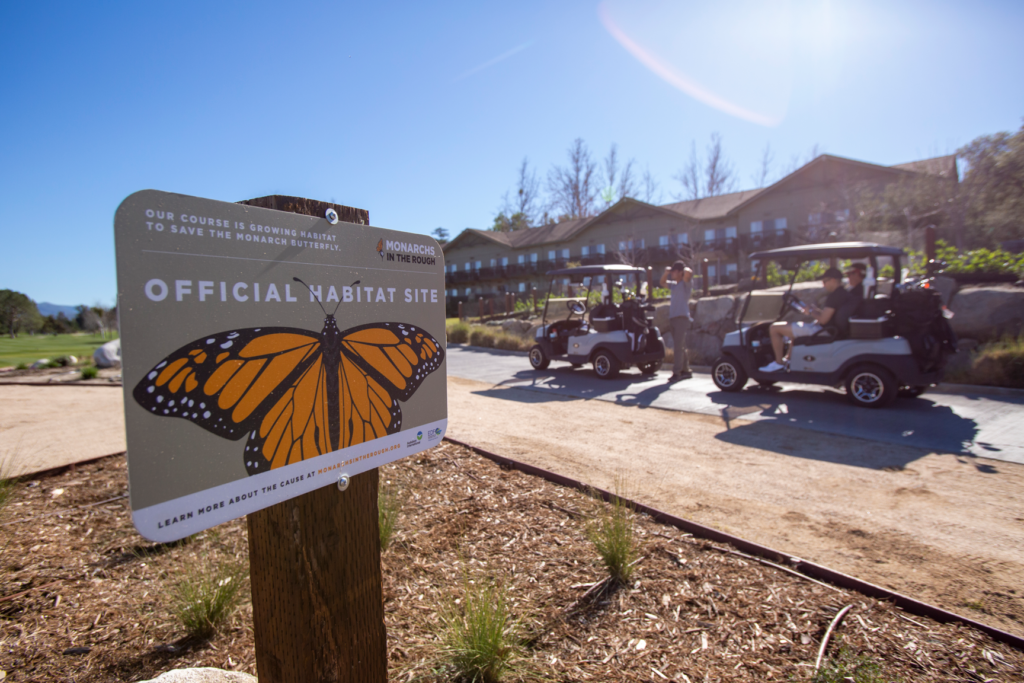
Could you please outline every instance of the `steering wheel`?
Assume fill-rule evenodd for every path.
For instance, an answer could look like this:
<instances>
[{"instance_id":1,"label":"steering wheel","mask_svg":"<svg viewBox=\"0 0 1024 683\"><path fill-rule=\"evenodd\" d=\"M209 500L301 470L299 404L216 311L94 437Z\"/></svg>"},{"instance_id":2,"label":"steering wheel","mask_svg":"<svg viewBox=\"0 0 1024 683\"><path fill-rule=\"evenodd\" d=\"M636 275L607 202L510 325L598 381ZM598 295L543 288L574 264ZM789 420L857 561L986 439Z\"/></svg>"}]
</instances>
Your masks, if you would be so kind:
<instances>
[{"instance_id":1,"label":"steering wheel","mask_svg":"<svg viewBox=\"0 0 1024 683\"><path fill-rule=\"evenodd\" d=\"M583 302L576 300L571 300L566 302L567 307L571 313L567 319L567 321L571 318L574 313L581 316L586 312L586 307Z\"/></svg>"},{"instance_id":2,"label":"steering wheel","mask_svg":"<svg viewBox=\"0 0 1024 683\"><path fill-rule=\"evenodd\" d=\"M786 293L784 296L784 302L785 306L798 313L804 315L808 315L810 312L810 307L795 296L790 293Z\"/></svg>"}]
</instances>

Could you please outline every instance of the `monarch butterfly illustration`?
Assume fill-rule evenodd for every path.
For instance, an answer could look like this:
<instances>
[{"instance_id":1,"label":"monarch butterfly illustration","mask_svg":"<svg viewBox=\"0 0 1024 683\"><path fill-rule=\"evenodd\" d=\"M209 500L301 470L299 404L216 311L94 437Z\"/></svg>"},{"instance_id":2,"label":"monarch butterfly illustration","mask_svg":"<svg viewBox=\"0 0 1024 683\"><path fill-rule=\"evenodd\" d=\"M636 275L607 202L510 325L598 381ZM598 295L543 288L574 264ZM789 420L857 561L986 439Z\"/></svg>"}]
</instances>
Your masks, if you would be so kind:
<instances>
[{"instance_id":1,"label":"monarch butterfly illustration","mask_svg":"<svg viewBox=\"0 0 1024 683\"><path fill-rule=\"evenodd\" d=\"M384 255L384 244L383 239L380 239L376 248L377 252L380 256L383 261Z\"/></svg>"},{"instance_id":2,"label":"monarch butterfly illustration","mask_svg":"<svg viewBox=\"0 0 1024 683\"><path fill-rule=\"evenodd\" d=\"M247 474L253 475L400 431L402 419L399 401L408 401L428 375L440 366L446 353L429 333L410 324L393 322L368 324L341 331L334 316L337 309L326 317L320 334L302 329L283 327L239 329L205 336L174 351L152 368L133 390L134 400L153 415L184 418L221 437L235 441L248 434L244 457Z\"/></svg>"}]
</instances>

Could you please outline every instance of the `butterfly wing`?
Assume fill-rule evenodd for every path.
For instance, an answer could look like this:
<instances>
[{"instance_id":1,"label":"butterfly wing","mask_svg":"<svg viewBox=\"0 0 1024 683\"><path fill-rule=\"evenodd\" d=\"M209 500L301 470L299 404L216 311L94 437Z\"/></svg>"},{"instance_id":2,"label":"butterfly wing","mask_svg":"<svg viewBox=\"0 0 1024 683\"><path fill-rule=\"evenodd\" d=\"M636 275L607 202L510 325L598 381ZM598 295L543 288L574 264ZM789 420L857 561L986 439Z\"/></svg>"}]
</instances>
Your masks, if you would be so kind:
<instances>
[{"instance_id":1,"label":"butterfly wing","mask_svg":"<svg viewBox=\"0 0 1024 683\"><path fill-rule=\"evenodd\" d=\"M314 365L321 355L320 337L305 330L290 328L256 328L217 333L195 341L176 350L155 366L133 390L133 397L138 404L154 415L184 418L223 438L236 440L257 426L270 405L274 405L300 375Z\"/></svg>"},{"instance_id":2,"label":"butterfly wing","mask_svg":"<svg viewBox=\"0 0 1024 683\"><path fill-rule=\"evenodd\" d=\"M318 358L304 370L277 400L251 435L247 444L245 460L247 471L254 474L376 439L400 431L402 418L399 401L408 400L428 375L439 367L444 357L444 350L429 334L413 326L400 323L373 323L342 332L341 352L336 365L327 358Z\"/></svg>"}]
</instances>

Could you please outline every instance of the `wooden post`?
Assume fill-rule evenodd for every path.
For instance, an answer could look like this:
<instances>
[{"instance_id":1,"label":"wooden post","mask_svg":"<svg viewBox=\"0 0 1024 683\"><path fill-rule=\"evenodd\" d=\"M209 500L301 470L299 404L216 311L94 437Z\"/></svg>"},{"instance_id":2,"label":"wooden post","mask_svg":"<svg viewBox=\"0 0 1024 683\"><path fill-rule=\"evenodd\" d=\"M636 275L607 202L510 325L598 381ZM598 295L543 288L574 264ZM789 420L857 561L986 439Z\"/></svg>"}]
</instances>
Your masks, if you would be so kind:
<instances>
[{"instance_id":1,"label":"wooden post","mask_svg":"<svg viewBox=\"0 0 1024 683\"><path fill-rule=\"evenodd\" d=\"M538 311L536 293L536 287L531 287L531 293L533 308L534 315L536 315Z\"/></svg>"},{"instance_id":2,"label":"wooden post","mask_svg":"<svg viewBox=\"0 0 1024 683\"><path fill-rule=\"evenodd\" d=\"M482 297L478 297L478 313L481 323L485 322L484 321L485 312L484 301Z\"/></svg>"},{"instance_id":3,"label":"wooden post","mask_svg":"<svg viewBox=\"0 0 1024 683\"><path fill-rule=\"evenodd\" d=\"M709 264L708 259L704 258L701 263L702 283L703 292L702 297L709 297Z\"/></svg>"},{"instance_id":4,"label":"wooden post","mask_svg":"<svg viewBox=\"0 0 1024 683\"><path fill-rule=\"evenodd\" d=\"M460 301L458 303L458 318L460 321L464 320L463 303L464 302Z\"/></svg>"},{"instance_id":5,"label":"wooden post","mask_svg":"<svg viewBox=\"0 0 1024 683\"><path fill-rule=\"evenodd\" d=\"M495 315L494 306L494 299L492 298L488 300L488 309L489 315L492 319Z\"/></svg>"},{"instance_id":6,"label":"wooden post","mask_svg":"<svg viewBox=\"0 0 1024 683\"><path fill-rule=\"evenodd\" d=\"M653 298L653 291L654 287L653 280L653 271L652 267L648 266L646 270L647 291L647 295L649 299Z\"/></svg>"},{"instance_id":7,"label":"wooden post","mask_svg":"<svg viewBox=\"0 0 1024 683\"><path fill-rule=\"evenodd\" d=\"M386 631L384 621L377 505L378 471L374 469L352 477L348 489L343 492L332 484L247 516L257 671L261 683L302 683L309 682L384 683L387 679ZM248 205L321 217L329 207L336 209L342 222L368 224L370 219L364 210L296 197L272 196L240 202ZM332 231L344 232L344 225L336 225Z\"/></svg>"}]
</instances>

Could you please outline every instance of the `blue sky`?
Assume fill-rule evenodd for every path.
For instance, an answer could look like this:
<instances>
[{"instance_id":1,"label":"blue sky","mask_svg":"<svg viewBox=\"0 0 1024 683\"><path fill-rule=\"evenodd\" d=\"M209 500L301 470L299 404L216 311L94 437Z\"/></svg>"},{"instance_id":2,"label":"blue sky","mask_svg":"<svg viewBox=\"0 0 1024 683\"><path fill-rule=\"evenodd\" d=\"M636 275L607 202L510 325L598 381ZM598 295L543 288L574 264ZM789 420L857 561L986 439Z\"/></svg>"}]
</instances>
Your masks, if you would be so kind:
<instances>
[{"instance_id":1,"label":"blue sky","mask_svg":"<svg viewBox=\"0 0 1024 683\"><path fill-rule=\"evenodd\" d=\"M521 2L512 3L449 3L438 9L423 3L3 3L0 7L0 61L4 73L0 117L0 234L4 238L0 286L25 292L39 302L113 304L116 288L112 231L113 213L123 197L147 187L231 201L278 193L325 199L370 210L373 225L415 232L489 227L523 157L544 174L580 136L600 158L612 143L659 179L666 203L681 189L673 178L695 140L700 149L718 131L743 189L750 186L766 144L771 144L776 174L812 149L887 165L948 153L979 135L1020 128L1024 107L1024 3L851 0L772 2Z\"/></svg>"}]
</instances>

